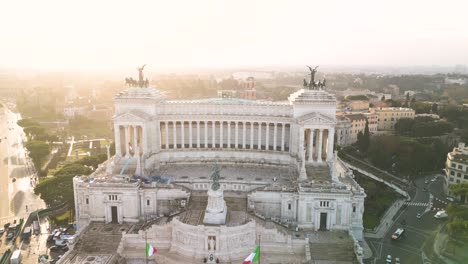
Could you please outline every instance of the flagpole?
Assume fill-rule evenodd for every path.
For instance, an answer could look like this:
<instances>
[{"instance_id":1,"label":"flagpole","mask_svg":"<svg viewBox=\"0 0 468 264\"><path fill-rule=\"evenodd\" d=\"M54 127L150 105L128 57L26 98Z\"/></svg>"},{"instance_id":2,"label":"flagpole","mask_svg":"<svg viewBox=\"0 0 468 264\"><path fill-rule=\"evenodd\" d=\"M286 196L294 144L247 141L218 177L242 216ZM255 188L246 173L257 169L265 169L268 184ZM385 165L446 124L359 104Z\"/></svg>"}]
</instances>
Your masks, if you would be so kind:
<instances>
[{"instance_id":1,"label":"flagpole","mask_svg":"<svg viewBox=\"0 0 468 264\"><path fill-rule=\"evenodd\" d=\"M261 233L259 236L259 257L258 255L259 259L258 257L259 263L260 264L261 264L261 251L262 253L261 248Z\"/></svg>"},{"instance_id":2,"label":"flagpole","mask_svg":"<svg viewBox=\"0 0 468 264\"><path fill-rule=\"evenodd\" d=\"M145 229L145 264L148 264L148 255L146 251L147 246L148 248L147 237L147 232Z\"/></svg>"},{"instance_id":3,"label":"flagpole","mask_svg":"<svg viewBox=\"0 0 468 264\"><path fill-rule=\"evenodd\" d=\"M147 216L145 211L145 225L144 223L145 229L145 264L148 264L148 255L146 251L147 251L148 244L147 241L147 229L146 231L147 225Z\"/></svg>"}]
</instances>

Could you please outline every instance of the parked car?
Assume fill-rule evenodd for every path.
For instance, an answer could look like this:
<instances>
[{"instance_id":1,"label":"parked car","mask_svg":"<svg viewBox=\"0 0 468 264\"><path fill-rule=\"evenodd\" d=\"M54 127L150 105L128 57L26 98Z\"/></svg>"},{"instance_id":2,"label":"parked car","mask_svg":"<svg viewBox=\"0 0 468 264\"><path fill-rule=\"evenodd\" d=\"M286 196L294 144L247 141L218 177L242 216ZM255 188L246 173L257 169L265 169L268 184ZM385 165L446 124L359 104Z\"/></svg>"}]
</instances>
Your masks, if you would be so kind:
<instances>
[{"instance_id":1,"label":"parked car","mask_svg":"<svg viewBox=\"0 0 468 264\"><path fill-rule=\"evenodd\" d=\"M446 199L451 202L454 202L455 200L453 197L449 196L447 196Z\"/></svg>"},{"instance_id":2,"label":"parked car","mask_svg":"<svg viewBox=\"0 0 468 264\"><path fill-rule=\"evenodd\" d=\"M5 228L0 228L0 236L3 235L4 231L5 233Z\"/></svg>"},{"instance_id":3,"label":"parked car","mask_svg":"<svg viewBox=\"0 0 468 264\"><path fill-rule=\"evenodd\" d=\"M55 241L55 245L58 246L62 247L67 245L67 241L65 240L60 239L56 239Z\"/></svg>"},{"instance_id":4,"label":"parked car","mask_svg":"<svg viewBox=\"0 0 468 264\"><path fill-rule=\"evenodd\" d=\"M11 223L8 223L4 224L4 226L5 230L9 228L10 224Z\"/></svg>"},{"instance_id":5,"label":"parked car","mask_svg":"<svg viewBox=\"0 0 468 264\"><path fill-rule=\"evenodd\" d=\"M13 232L9 232L6 237L7 240L11 240L14 236L14 233Z\"/></svg>"},{"instance_id":6,"label":"parked car","mask_svg":"<svg viewBox=\"0 0 468 264\"><path fill-rule=\"evenodd\" d=\"M400 264L400 260L397 256L397 258L395 258L395 264Z\"/></svg>"},{"instance_id":7,"label":"parked car","mask_svg":"<svg viewBox=\"0 0 468 264\"><path fill-rule=\"evenodd\" d=\"M425 180L424 183L427 184L429 183L429 180Z\"/></svg>"},{"instance_id":8,"label":"parked car","mask_svg":"<svg viewBox=\"0 0 468 264\"><path fill-rule=\"evenodd\" d=\"M68 251L69 247L68 249L68 246L59 246L55 245L51 247L48 249L52 252L55 252Z\"/></svg>"}]
</instances>

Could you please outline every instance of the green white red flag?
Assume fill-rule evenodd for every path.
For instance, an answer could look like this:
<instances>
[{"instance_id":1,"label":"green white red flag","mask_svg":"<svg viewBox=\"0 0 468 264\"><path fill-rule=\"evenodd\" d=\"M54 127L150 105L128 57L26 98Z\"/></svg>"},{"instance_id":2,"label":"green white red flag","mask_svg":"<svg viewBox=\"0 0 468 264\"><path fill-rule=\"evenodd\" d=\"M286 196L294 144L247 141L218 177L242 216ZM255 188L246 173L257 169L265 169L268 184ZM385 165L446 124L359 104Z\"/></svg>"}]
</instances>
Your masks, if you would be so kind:
<instances>
[{"instance_id":1,"label":"green white red flag","mask_svg":"<svg viewBox=\"0 0 468 264\"><path fill-rule=\"evenodd\" d=\"M157 249L153 247L148 243L146 243L146 256L149 257L156 253L157 251Z\"/></svg>"},{"instance_id":2,"label":"green white red flag","mask_svg":"<svg viewBox=\"0 0 468 264\"><path fill-rule=\"evenodd\" d=\"M243 262L242 264L250 264L256 262L258 262L259 257L260 253L260 249L258 245Z\"/></svg>"}]
</instances>

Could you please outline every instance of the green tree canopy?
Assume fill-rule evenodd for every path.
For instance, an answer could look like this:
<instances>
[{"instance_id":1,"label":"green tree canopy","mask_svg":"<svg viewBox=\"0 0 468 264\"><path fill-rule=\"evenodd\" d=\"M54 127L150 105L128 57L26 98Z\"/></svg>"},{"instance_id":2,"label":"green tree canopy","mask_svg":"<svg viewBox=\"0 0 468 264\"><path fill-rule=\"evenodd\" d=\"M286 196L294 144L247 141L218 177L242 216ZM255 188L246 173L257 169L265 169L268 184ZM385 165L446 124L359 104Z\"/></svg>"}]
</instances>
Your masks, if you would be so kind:
<instances>
[{"instance_id":1,"label":"green tree canopy","mask_svg":"<svg viewBox=\"0 0 468 264\"><path fill-rule=\"evenodd\" d=\"M91 169L83 165L75 163L73 163L65 166L56 172L54 176L43 180L36 186L34 190L35 194L40 195L47 205L53 206L64 203L67 203L72 206L74 205L73 186L73 177L79 175L89 175L92 171Z\"/></svg>"},{"instance_id":2,"label":"green tree canopy","mask_svg":"<svg viewBox=\"0 0 468 264\"><path fill-rule=\"evenodd\" d=\"M29 152L29 156L33 161L35 167L39 169L40 168L42 163L46 158L50 152L49 150L49 146L47 143L40 141L31 141L26 144L26 147Z\"/></svg>"}]
</instances>

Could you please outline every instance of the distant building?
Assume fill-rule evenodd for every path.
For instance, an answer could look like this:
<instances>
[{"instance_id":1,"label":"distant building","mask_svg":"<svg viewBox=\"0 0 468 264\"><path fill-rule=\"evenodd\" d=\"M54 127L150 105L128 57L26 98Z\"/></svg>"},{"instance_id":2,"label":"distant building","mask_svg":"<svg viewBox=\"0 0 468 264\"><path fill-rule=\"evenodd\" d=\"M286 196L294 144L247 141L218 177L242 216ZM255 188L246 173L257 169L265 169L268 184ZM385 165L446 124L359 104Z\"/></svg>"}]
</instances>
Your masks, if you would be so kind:
<instances>
[{"instance_id":1,"label":"distant building","mask_svg":"<svg viewBox=\"0 0 468 264\"><path fill-rule=\"evenodd\" d=\"M363 100L352 100L347 103L347 110L352 111L368 111L369 109L369 101Z\"/></svg>"},{"instance_id":2,"label":"distant building","mask_svg":"<svg viewBox=\"0 0 468 264\"><path fill-rule=\"evenodd\" d=\"M388 85L388 86L383 88L383 92L386 93L391 94L393 99L399 98L400 90L400 88L396 85Z\"/></svg>"},{"instance_id":3,"label":"distant building","mask_svg":"<svg viewBox=\"0 0 468 264\"><path fill-rule=\"evenodd\" d=\"M364 133L365 126L367 118L364 114L346 114L345 117L350 120L351 124L350 132L349 134L348 141L349 139L348 144L352 144L356 142L357 140L357 134L360 132Z\"/></svg>"},{"instance_id":4,"label":"distant building","mask_svg":"<svg viewBox=\"0 0 468 264\"><path fill-rule=\"evenodd\" d=\"M412 97L416 94L418 93L418 92L410 90L408 90L404 92L404 93L405 98L408 94L411 98Z\"/></svg>"},{"instance_id":5,"label":"distant building","mask_svg":"<svg viewBox=\"0 0 468 264\"><path fill-rule=\"evenodd\" d=\"M84 106L68 106L63 108L63 114L65 118L73 118L78 115L85 115L86 111L86 107Z\"/></svg>"},{"instance_id":6,"label":"distant building","mask_svg":"<svg viewBox=\"0 0 468 264\"><path fill-rule=\"evenodd\" d=\"M445 80L445 84L456 84L463 85L467 83L468 81L466 78L456 78L446 77Z\"/></svg>"},{"instance_id":7,"label":"distant building","mask_svg":"<svg viewBox=\"0 0 468 264\"><path fill-rule=\"evenodd\" d=\"M440 116L436 114L432 114L425 113L421 114L416 114L415 117L429 117L433 119L438 120L440 119Z\"/></svg>"},{"instance_id":8,"label":"distant building","mask_svg":"<svg viewBox=\"0 0 468 264\"><path fill-rule=\"evenodd\" d=\"M447 153L446 168L445 170L446 174L446 181L448 184L448 186L459 183L468 182L468 146L465 146L465 143L459 143L458 147L455 147L452 152Z\"/></svg>"},{"instance_id":9,"label":"distant building","mask_svg":"<svg viewBox=\"0 0 468 264\"><path fill-rule=\"evenodd\" d=\"M363 113L366 117L368 121L369 131L372 134L376 133L378 129L378 115L375 113Z\"/></svg>"},{"instance_id":10,"label":"distant building","mask_svg":"<svg viewBox=\"0 0 468 264\"><path fill-rule=\"evenodd\" d=\"M241 81L240 84L241 91L240 94L242 99L254 100L258 99L256 97L256 81L254 77L248 77L245 81Z\"/></svg>"},{"instance_id":11,"label":"distant building","mask_svg":"<svg viewBox=\"0 0 468 264\"><path fill-rule=\"evenodd\" d=\"M414 110L410 108L394 107L386 107L384 108L380 108L375 110L375 111L378 116L378 130L393 130L396 122L400 119L405 118L407 118L414 119L415 115L415 111Z\"/></svg>"},{"instance_id":12,"label":"distant building","mask_svg":"<svg viewBox=\"0 0 468 264\"><path fill-rule=\"evenodd\" d=\"M336 127L336 133L335 131L336 137L336 143L337 145L342 147L350 145L350 137L352 124L350 119L342 115L337 115L336 118L337 122Z\"/></svg>"}]
</instances>

